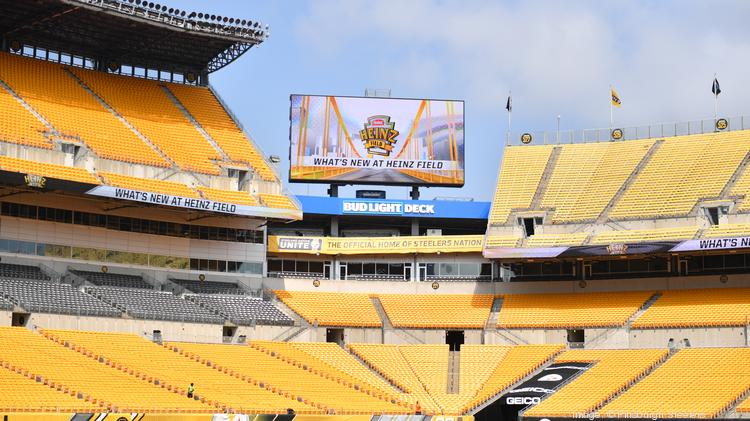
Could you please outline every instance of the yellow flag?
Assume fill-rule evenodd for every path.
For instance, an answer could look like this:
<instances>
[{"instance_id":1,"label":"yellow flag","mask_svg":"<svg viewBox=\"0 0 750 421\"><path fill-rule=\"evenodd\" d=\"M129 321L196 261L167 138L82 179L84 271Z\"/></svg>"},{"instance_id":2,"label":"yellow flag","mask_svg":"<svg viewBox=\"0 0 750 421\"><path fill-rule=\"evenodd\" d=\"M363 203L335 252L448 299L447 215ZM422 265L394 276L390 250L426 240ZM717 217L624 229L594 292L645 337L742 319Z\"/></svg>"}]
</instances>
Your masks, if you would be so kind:
<instances>
[{"instance_id":1,"label":"yellow flag","mask_svg":"<svg viewBox=\"0 0 750 421\"><path fill-rule=\"evenodd\" d=\"M621 107L621 101L618 94L617 93L612 87L611 90L611 101L612 105L617 107Z\"/></svg>"}]
</instances>

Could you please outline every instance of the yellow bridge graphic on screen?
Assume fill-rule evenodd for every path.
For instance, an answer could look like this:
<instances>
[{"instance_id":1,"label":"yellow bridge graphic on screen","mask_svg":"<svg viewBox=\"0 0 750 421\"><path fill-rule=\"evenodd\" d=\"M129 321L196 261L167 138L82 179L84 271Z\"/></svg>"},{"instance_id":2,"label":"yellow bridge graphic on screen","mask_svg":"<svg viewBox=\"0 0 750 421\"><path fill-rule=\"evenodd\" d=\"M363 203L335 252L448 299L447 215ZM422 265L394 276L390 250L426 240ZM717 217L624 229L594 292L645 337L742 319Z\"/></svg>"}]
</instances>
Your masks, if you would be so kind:
<instances>
[{"instance_id":1,"label":"yellow bridge graphic on screen","mask_svg":"<svg viewBox=\"0 0 750 421\"><path fill-rule=\"evenodd\" d=\"M436 160L436 140L439 130L442 139L447 138L447 142L442 141L443 160L449 160L455 164L448 170L394 168L373 170L369 171L393 171L403 174L403 179L393 180L401 184L409 184L409 179L415 184L425 183L434 184L463 184L464 169L459 167L459 158L458 131L463 129L461 120L463 116L457 116L454 110L454 101L445 101L445 124L438 130L434 130L431 105L430 100L421 100L417 111L412 120L407 122L399 122L400 126L409 128L404 139L404 131L399 134L397 152L384 159L391 160ZM298 140L293 152L290 173L292 179L324 180L329 181L358 179L356 172L364 170L357 168L305 165L305 158L309 140L320 142L318 154L322 158L338 158L357 159L373 157L366 152L369 157L363 157L355 145L358 139L353 139L348 130L336 99L330 96L324 97L323 118L317 133L322 132L322 140L315 137L308 139L310 126L311 96L302 96L299 108L299 124L296 135ZM377 179L387 185L390 181ZM420 123L424 128L420 132Z\"/></svg>"}]
</instances>

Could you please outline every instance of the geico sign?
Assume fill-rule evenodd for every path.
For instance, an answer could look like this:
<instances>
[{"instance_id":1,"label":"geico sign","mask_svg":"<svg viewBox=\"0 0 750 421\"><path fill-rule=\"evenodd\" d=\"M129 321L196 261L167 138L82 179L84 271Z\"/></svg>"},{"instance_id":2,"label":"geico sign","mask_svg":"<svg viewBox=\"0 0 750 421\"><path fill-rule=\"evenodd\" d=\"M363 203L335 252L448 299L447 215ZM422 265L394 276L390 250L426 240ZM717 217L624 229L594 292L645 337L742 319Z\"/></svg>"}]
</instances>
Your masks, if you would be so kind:
<instances>
[{"instance_id":1,"label":"geico sign","mask_svg":"<svg viewBox=\"0 0 750 421\"><path fill-rule=\"evenodd\" d=\"M343 203L343 212L348 213L388 214L435 214L434 206L436 205L425 204L412 204L385 202L358 202L348 201Z\"/></svg>"},{"instance_id":2,"label":"geico sign","mask_svg":"<svg viewBox=\"0 0 750 421\"><path fill-rule=\"evenodd\" d=\"M540 402L540 397L506 397L506 404L511 405L521 405L536 404Z\"/></svg>"}]
</instances>

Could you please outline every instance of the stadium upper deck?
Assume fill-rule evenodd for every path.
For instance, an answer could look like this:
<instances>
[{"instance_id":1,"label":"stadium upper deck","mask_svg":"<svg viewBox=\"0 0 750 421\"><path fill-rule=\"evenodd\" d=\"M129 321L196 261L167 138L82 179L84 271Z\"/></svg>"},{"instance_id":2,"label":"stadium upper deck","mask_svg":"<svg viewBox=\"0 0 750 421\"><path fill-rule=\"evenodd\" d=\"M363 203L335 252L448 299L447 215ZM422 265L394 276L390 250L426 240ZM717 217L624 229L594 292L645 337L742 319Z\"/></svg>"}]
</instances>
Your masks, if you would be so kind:
<instances>
[{"instance_id":1,"label":"stadium upper deck","mask_svg":"<svg viewBox=\"0 0 750 421\"><path fill-rule=\"evenodd\" d=\"M0 104L5 117L0 123L0 147L3 159L0 170L32 177L37 182L29 184L28 178L6 178L6 185L41 187L39 178L84 184L73 188L71 184L46 183L46 190L73 190L91 195L229 214L287 219L300 219L299 205L282 192L282 184L273 168L211 88L206 86L208 72L220 68L266 37L265 31L256 23L218 17L209 22L172 9L112 1L87 2L69 1L45 1L22 5L0 3L4 12L0 25L5 36L0 54ZM113 45L129 45L127 38L138 38L138 53ZM92 31L92 39L81 40L72 33ZM32 15L39 21L31 25L25 24ZM98 42L94 50L91 41Z\"/></svg>"},{"instance_id":2,"label":"stadium upper deck","mask_svg":"<svg viewBox=\"0 0 750 421\"><path fill-rule=\"evenodd\" d=\"M611 248L602 254L624 254L666 251L673 247L647 249L635 247L628 251L627 246L639 243L654 244L667 242L676 247L680 241L737 237L747 234L750 176L747 166L750 156L750 130L724 132L648 139L574 144L509 146L505 150L488 223L485 255L489 257L548 257L598 254L594 249L622 243L626 248ZM711 242L689 241L678 246L680 251L712 249ZM508 249L528 249L513 252Z\"/></svg>"}]
</instances>

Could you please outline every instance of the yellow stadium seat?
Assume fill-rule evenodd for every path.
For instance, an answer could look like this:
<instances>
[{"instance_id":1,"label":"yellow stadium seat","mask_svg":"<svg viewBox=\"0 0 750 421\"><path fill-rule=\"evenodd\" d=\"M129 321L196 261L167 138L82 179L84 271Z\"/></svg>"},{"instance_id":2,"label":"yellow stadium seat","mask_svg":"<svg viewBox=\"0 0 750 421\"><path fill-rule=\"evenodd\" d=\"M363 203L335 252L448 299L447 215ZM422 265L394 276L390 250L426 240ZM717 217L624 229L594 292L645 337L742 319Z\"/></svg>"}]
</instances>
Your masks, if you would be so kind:
<instances>
[{"instance_id":1,"label":"yellow stadium seat","mask_svg":"<svg viewBox=\"0 0 750 421\"><path fill-rule=\"evenodd\" d=\"M505 328L577 328L623 326L654 293L637 291L633 292L545 294L529 294L505 295L498 319L498 326Z\"/></svg>"},{"instance_id":2,"label":"yellow stadium seat","mask_svg":"<svg viewBox=\"0 0 750 421\"><path fill-rule=\"evenodd\" d=\"M489 294L444 294L430 295L426 294L421 296L392 294L379 294L378 296L387 315L394 327L407 328L456 328L481 329L485 324L490 314L494 296Z\"/></svg>"},{"instance_id":3,"label":"yellow stadium seat","mask_svg":"<svg viewBox=\"0 0 750 421\"><path fill-rule=\"evenodd\" d=\"M14 158L6 156L0 156L0 169L7 171L27 174L38 175L51 178L98 185L101 184L98 178L83 168L51 164Z\"/></svg>"},{"instance_id":4,"label":"yellow stadium seat","mask_svg":"<svg viewBox=\"0 0 750 421\"><path fill-rule=\"evenodd\" d=\"M257 198L248 192L242 191L234 191L210 188L201 186L197 188L203 195L207 199L220 202L239 204L249 206L261 206Z\"/></svg>"},{"instance_id":5,"label":"yellow stadium seat","mask_svg":"<svg viewBox=\"0 0 750 421\"><path fill-rule=\"evenodd\" d=\"M0 88L0 108L3 117L0 120L0 141L21 144L40 148L51 149L53 145L49 138L45 137L44 133L49 131L41 121L28 110L15 98L8 92L4 89ZM0 58L5 58L5 55L0 55Z\"/></svg>"},{"instance_id":6,"label":"yellow stadium seat","mask_svg":"<svg viewBox=\"0 0 750 421\"><path fill-rule=\"evenodd\" d=\"M698 230L698 227L681 227L679 228L663 228L647 230L633 230L607 231L601 232L593 237L589 243L593 244L634 243L673 240L686 240L694 238Z\"/></svg>"},{"instance_id":7,"label":"yellow stadium seat","mask_svg":"<svg viewBox=\"0 0 750 421\"><path fill-rule=\"evenodd\" d=\"M148 179L128 176L107 172L98 173L106 180L107 184L117 187L135 190L151 192L191 198L200 198L197 192L186 185L181 183L152 179Z\"/></svg>"},{"instance_id":8,"label":"yellow stadium seat","mask_svg":"<svg viewBox=\"0 0 750 421\"><path fill-rule=\"evenodd\" d=\"M713 326L744 326L750 317L750 288L717 288L710 289L672 290L663 292L661 296L641 315L632 323L631 327L636 328L704 327Z\"/></svg>"},{"instance_id":9,"label":"yellow stadium seat","mask_svg":"<svg viewBox=\"0 0 750 421\"><path fill-rule=\"evenodd\" d=\"M274 292L280 300L310 323L317 323L323 326L348 326L371 327L380 327L382 323L369 295L360 293L332 293L276 290Z\"/></svg>"},{"instance_id":10,"label":"yellow stadium seat","mask_svg":"<svg viewBox=\"0 0 750 421\"><path fill-rule=\"evenodd\" d=\"M289 197L281 195L262 193L260 193L259 196L264 205L272 208L289 209L295 210L299 208Z\"/></svg>"}]
</instances>

